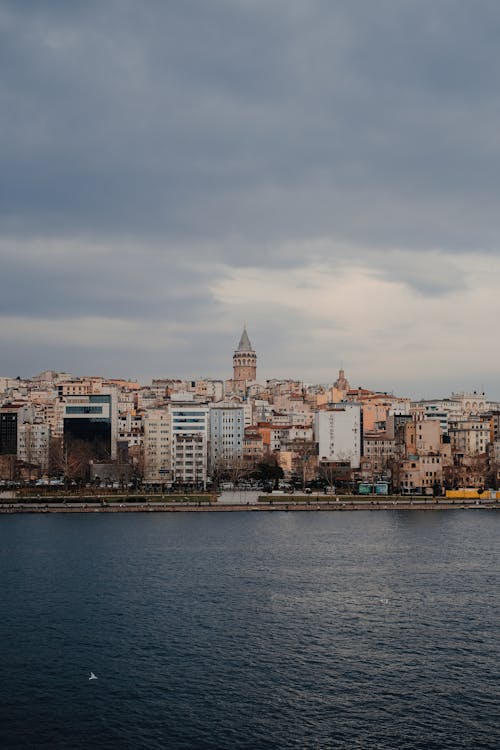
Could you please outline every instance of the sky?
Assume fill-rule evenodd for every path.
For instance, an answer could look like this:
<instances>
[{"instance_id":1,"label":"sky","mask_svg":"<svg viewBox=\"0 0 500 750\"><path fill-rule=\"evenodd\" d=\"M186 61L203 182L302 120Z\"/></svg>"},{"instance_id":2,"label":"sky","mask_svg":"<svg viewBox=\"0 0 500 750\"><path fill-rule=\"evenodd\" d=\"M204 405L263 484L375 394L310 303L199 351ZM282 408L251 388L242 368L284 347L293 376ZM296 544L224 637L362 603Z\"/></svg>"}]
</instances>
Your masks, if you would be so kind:
<instances>
[{"instance_id":1,"label":"sky","mask_svg":"<svg viewBox=\"0 0 500 750\"><path fill-rule=\"evenodd\" d=\"M244 320L258 357L258 379L290 377L313 383L331 383L342 366L351 384L418 397L442 397L461 390L481 390L500 400L500 360L495 329L500 320L500 5L494 0L154 0L0 0L0 375L28 377L46 369L147 380L156 377L229 377Z\"/></svg>"}]
</instances>

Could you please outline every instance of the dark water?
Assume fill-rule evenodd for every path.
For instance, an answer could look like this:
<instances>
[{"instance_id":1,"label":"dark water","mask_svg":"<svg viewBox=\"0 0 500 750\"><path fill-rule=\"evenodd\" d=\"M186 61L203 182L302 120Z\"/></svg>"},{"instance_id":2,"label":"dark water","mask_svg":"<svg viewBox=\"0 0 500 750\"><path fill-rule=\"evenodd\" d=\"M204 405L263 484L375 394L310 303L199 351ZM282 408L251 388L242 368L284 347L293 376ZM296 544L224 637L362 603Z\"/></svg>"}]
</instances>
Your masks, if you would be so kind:
<instances>
[{"instance_id":1,"label":"dark water","mask_svg":"<svg viewBox=\"0 0 500 750\"><path fill-rule=\"evenodd\" d=\"M49 748L53 750L88 748L363 748L487 748L500 749L499 680L500 646L499 561L500 515L490 512L450 512L153 514L0 516L0 748ZM93 670L99 680L87 680Z\"/></svg>"}]
</instances>

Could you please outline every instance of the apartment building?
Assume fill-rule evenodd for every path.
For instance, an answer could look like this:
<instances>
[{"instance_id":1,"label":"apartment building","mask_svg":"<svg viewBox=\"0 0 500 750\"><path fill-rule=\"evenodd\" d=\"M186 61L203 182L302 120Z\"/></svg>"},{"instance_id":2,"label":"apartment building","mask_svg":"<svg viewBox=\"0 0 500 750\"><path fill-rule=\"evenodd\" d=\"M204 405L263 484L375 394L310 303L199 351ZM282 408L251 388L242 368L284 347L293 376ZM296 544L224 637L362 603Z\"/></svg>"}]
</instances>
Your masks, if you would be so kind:
<instances>
[{"instance_id":1,"label":"apartment building","mask_svg":"<svg viewBox=\"0 0 500 750\"><path fill-rule=\"evenodd\" d=\"M215 467L219 467L241 459L243 455L243 442L245 427L244 410L242 406L225 406L215 405L210 407L210 416L209 420L210 430L209 444L210 460L210 471Z\"/></svg>"},{"instance_id":2,"label":"apartment building","mask_svg":"<svg viewBox=\"0 0 500 750\"><path fill-rule=\"evenodd\" d=\"M188 403L169 403L169 410L171 417L172 441L172 460L173 480L178 483L206 487L208 473L209 406L205 405Z\"/></svg>"},{"instance_id":3,"label":"apartment building","mask_svg":"<svg viewBox=\"0 0 500 750\"><path fill-rule=\"evenodd\" d=\"M144 481L150 483L169 483L173 482L171 415L167 409L149 410L142 419L144 432L143 439L144 473Z\"/></svg>"},{"instance_id":4,"label":"apartment building","mask_svg":"<svg viewBox=\"0 0 500 750\"><path fill-rule=\"evenodd\" d=\"M362 431L361 408L359 404L343 402L335 405L329 405L328 409L318 411L315 416L314 433L318 448L319 463L349 463L351 468L358 469L360 465L362 442Z\"/></svg>"}]
</instances>

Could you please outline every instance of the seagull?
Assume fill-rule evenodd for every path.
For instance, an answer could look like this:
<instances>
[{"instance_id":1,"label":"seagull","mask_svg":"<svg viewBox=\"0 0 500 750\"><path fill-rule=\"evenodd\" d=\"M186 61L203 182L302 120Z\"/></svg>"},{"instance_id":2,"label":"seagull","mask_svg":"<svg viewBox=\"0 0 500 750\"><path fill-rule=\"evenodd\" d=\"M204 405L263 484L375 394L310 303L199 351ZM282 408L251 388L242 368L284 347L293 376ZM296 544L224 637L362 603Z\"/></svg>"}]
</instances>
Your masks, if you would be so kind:
<instances>
[{"instance_id":1,"label":"seagull","mask_svg":"<svg viewBox=\"0 0 500 750\"><path fill-rule=\"evenodd\" d=\"M89 680L96 680L98 679L96 675L92 672L90 674Z\"/></svg>"}]
</instances>

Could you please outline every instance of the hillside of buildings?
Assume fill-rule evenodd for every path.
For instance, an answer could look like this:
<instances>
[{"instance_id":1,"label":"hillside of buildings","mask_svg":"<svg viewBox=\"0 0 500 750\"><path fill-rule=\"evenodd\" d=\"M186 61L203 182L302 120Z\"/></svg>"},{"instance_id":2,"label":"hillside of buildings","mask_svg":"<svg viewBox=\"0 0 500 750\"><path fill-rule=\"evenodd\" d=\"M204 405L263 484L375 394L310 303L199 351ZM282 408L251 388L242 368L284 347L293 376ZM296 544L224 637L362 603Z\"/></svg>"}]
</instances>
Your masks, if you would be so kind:
<instances>
[{"instance_id":1,"label":"hillside of buildings","mask_svg":"<svg viewBox=\"0 0 500 750\"><path fill-rule=\"evenodd\" d=\"M498 489L500 481L500 404L489 401L484 393L453 393L444 398L417 401L364 388L351 388L343 369L331 384L309 385L294 380L269 380L261 384L257 377L257 357L245 329L233 356L233 377L227 381L212 379L181 380L165 378L142 384L131 381L47 371L29 379L0 377L0 483L7 484L113 485L183 490L255 485L328 488L352 490L361 483L387 482L392 491L404 494L442 494L445 490L465 487Z\"/></svg>"}]
</instances>

